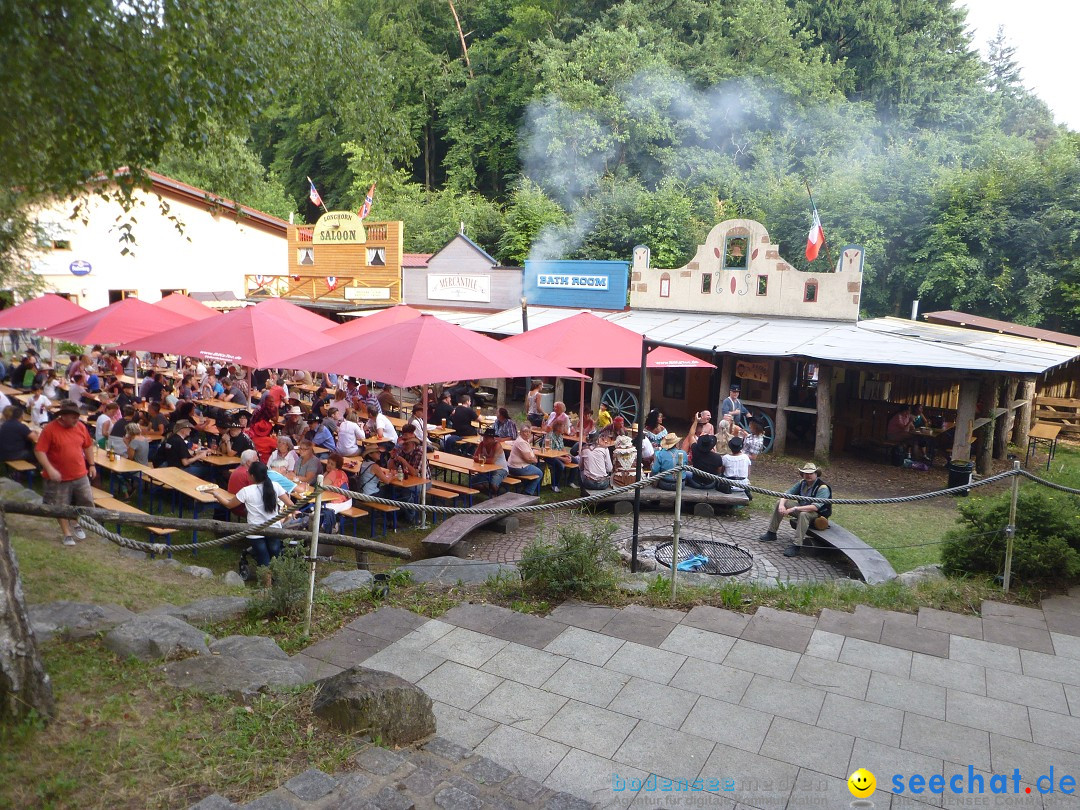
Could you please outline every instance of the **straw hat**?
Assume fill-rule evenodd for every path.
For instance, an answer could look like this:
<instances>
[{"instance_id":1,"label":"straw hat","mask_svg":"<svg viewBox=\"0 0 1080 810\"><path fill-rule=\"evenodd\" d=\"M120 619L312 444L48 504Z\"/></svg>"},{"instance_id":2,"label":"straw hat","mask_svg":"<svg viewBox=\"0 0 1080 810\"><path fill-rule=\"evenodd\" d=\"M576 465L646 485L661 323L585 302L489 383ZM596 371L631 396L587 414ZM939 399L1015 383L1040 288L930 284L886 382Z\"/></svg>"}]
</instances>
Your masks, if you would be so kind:
<instances>
[{"instance_id":1,"label":"straw hat","mask_svg":"<svg viewBox=\"0 0 1080 810\"><path fill-rule=\"evenodd\" d=\"M366 458L370 456L382 456L382 449L377 445L373 445L375 446L365 447L361 453L361 457Z\"/></svg>"},{"instance_id":2,"label":"straw hat","mask_svg":"<svg viewBox=\"0 0 1080 810\"><path fill-rule=\"evenodd\" d=\"M287 415L302 415L302 411L300 407L295 405L290 407L286 414Z\"/></svg>"},{"instance_id":3,"label":"straw hat","mask_svg":"<svg viewBox=\"0 0 1080 810\"><path fill-rule=\"evenodd\" d=\"M812 462L806 462L799 470L800 474L816 474L820 472L820 469L816 463Z\"/></svg>"},{"instance_id":4,"label":"straw hat","mask_svg":"<svg viewBox=\"0 0 1080 810\"><path fill-rule=\"evenodd\" d=\"M667 433L661 441L661 447L664 449L670 449L676 446L680 440L679 436L672 433Z\"/></svg>"}]
</instances>

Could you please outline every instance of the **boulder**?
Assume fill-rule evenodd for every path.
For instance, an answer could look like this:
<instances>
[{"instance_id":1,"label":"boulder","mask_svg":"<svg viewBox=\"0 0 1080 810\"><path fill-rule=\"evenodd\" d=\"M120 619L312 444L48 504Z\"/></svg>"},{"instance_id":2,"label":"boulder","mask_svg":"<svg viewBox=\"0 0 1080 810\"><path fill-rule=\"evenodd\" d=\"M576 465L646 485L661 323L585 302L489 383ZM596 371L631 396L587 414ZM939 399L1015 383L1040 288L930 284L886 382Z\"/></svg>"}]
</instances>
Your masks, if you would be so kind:
<instances>
[{"instance_id":1,"label":"boulder","mask_svg":"<svg viewBox=\"0 0 1080 810\"><path fill-rule=\"evenodd\" d=\"M932 564L928 565L924 565L898 575L897 579L904 585L909 587L924 582L939 580L943 580L946 578L943 572L940 564Z\"/></svg>"},{"instance_id":2,"label":"boulder","mask_svg":"<svg viewBox=\"0 0 1080 810\"><path fill-rule=\"evenodd\" d=\"M441 556L426 559L404 565L400 568L409 572L414 582L453 586L459 583L466 584L483 584L490 578L506 573L517 575L516 565L500 563L482 563L453 556Z\"/></svg>"},{"instance_id":3,"label":"boulder","mask_svg":"<svg viewBox=\"0 0 1080 810\"><path fill-rule=\"evenodd\" d=\"M211 579L214 575L212 570L208 568L194 565L188 565L183 569L188 573L193 576L198 578Z\"/></svg>"},{"instance_id":4,"label":"boulder","mask_svg":"<svg viewBox=\"0 0 1080 810\"><path fill-rule=\"evenodd\" d=\"M222 596L200 599L179 608L175 614L185 621L197 624L211 624L234 619L242 617L247 611L249 606L249 601L246 597L232 596Z\"/></svg>"},{"instance_id":5,"label":"boulder","mask_svg":"<svg viewBox=\"0 0 1080 810\"><path fill-rule=\"evenodd\" d=\"M230 570L223 575L223 580L226 585L236 587L245 587L246 583L242 576L238 572Z\"/></svg>"},{"instance_id":6,"label":"boulder","mask_svg":"<svg viewBox=\"0 0 1080 810\"><path fill-rule=\"evenodd\" d=\"M404 745L433 735L437 729L431 699L417 686L394 674L361 667L353 667L317 682L318 689L313 706L314 713L342 731L367 733L391 745Z\"/></svg>"},{"instance_id":7,"label":"boulder","mask_svg":"<svg viewBox=\"0 0 1080 810\"><path fill-rule=\"evenodd\" d=\"M333 572L320 581L321 587L336 593L345 593L370 588L373 578L372 572L365 570L353 569Z\"/></svg>"},{"instance_id":8,"label":"boulder","mask_svg":"<svg viewBox=\"0 0 1080 810\"><path fill-rule=\"evenodd\" d=\"M0 479L0 499L27 503L38 504L42 504L42 496L12 479L4 477Z\"/></svg>"},{"instance_id":9,"label":"boulder","mask_svg":"<svg viewBox=\"0 0 1080 810\"><path fill-rule=\"evenodd\" d=\"M144 660L180 657L191 654L208 654L207 635L202 631L173 616L143 614L115 626L105 637L105 645L120 656L131 656Z\"/></svg>"},{"instance_id":10,"label":"boulder","mask_svg":"<svg viewBox=\"0 0 1080 810\"><path fill-rule=\"evenodd\" d=\"M227 636L214 642L209 645L209 652L214 655L228 656L239 659L289 660L289 656L282 650L272 638L257 636L240 636Z\"/></svg>"},{"instance_id":11,"label":"boulder","mask_svg":"<svg viewBox=\"0 0 1080 810\"><path fill-rule=\"evenodd\" d=\"M111 604L99 605L66 601L29 606L28 613L35 634L39 642L46 641L57 635L67 639L83 639L102 631L111 629L120 623L134 618L135 614L120 606Z\"/></svg>"},{"instance_id":12,"label":"boulder","mask_svg":"<svg viewBox=\"0 0 1080 810\"><path fill-rule=\"evenodd\" d=\"M305 667L299 662L253 658L243 659L222 655L218 656L201 656L167 664L163 669L167 683L174 687L194 690L206 694L223 694L240 701L261 691L280 687L290 687L300 685L308 681Z\"/></svg>"}]
</instances>

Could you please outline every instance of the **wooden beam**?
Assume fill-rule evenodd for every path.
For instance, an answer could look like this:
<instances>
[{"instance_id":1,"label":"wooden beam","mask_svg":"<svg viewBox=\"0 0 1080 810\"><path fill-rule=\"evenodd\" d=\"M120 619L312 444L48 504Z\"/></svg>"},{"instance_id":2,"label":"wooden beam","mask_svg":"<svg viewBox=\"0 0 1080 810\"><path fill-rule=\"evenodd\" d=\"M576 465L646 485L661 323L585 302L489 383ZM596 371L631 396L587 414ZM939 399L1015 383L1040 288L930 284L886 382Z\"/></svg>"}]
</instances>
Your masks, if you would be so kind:
<instances>
[{"instance_id":1,"label":"wooden beam","mask_svg":"<svg viewBox=\"0 0 1080 810\"><path fill-rule=\"evenodd\" d=\"M817 460L827 460L830 454L832 442L833 394L832 390L833 372L832 366L821 364L818 369L817 400L817 417L814 455Z\"/></svg>"},{"instance_id":2,"label":"wooden beam","mask_svg":"<svg viewBox=\"0 0 1080 810\"><path fill-rule=\"evenodd\" d=\"M598 417L602 394L603 369L594 369L593 374L592 386L590 398L590 405L594 414L594 419Z\"/></svg>"},{"instance_id":3,"label":"wooden beam","mask_svg":"<svg viewBox=\"0 0 1080 810\"><path fill-rule=\"evenodd\" d=\"M20 514L39 517L76 519L80 514L85 514L108 528L115 524L200 531L224 536L241 530L245 524L203 519L196 520L157 515L139 514L103 509L28 503L20 501L0 501L0 510L13 514ZM320 533L319 543L372 552L408 560L412 555L408 549L361 538L352 538L337 534ZM310 540L311 532L268 527L260 530L258 534L289 539Z\"/></svg>"},{"instance_id":4,"label":"wooden beam","mask_svg":"<svg viewBox=\"0 0 1080 810\"><path fill-rule=\"evenodd\" d=\"M970 437L976 414L976 408L979 392L979 381L975 379L965 379L960 382L959 397L952 455L953 461L965 461L970 460Z\"/></svg>"},{"instance_id":5,"label":"wooden beam","mask_svg":"<svg viewBox=\"0 0 1080 810\"><path fill-rule=\"evenodd\" d=\"M1013 439L1013 444L1026 450L1028 442L1028 434L1032 424L1033 409L1036 395L1036 378L1032 377L1022 380L1020 387L1020 393L1018 399L1022 399L1025 403L1019 410L1016 417Z\"/></svg>"},{"instance_id":6,"label":"wooden beam","mask_svg":"<svg viewBox=\"0 0 1080 810\"><path fill-rule=\"evenodd\" d=\"M773 452L780 455L786 453L787 425L788 413L787 409L790 398L791 383L794 371L794 363L788 360L779 360L778 365L776 404L776 413L774 423L774 435Z\"/></svg>"},{"instance_id":7,"label":"wooden beam","mask_svg":"<svg viewBox=\"0 0 1080 810\"><path fill-rule=\"evenodd\" d=\"M735 363L734 357L730 355L724 355L722 359L720 382L720 389L718 393L718 399L714 413L715 420L719 421L722 411L723 400L728 396L730 385L733 379Z\"/></svg>"},{"instance_id":8,"label":"wooden beam","mask_svg":"<svg viewBox=\"0 0 1080 810\"><path fill-rule=\"evenodd\" d=\"M994 440L994 459L1004 460L1007 455L1009 440L1011 436L1015 419L1015 412L1010 405L1015 401L1019 380L1015 377L1008 377L1002 388L1002 393L998 404L1007 409L1004 418L995 433Z\"/></svg>"},{"instance_id":9,"label":"wooden beam","mask_svg":"<svg viewBox=\"0 0 1080 810\"><path fill-rule=\"evenodd\" d=\"M981 475L989 475L992 471L992 459L996 422L994 410L998 399L1001 386L999 377L995 375L985 375L980 383L979 399L991 415L984 426L980 428L978 433L979 441L978 455L976 461L976 471Z\"/></svg>"}]
</instances>

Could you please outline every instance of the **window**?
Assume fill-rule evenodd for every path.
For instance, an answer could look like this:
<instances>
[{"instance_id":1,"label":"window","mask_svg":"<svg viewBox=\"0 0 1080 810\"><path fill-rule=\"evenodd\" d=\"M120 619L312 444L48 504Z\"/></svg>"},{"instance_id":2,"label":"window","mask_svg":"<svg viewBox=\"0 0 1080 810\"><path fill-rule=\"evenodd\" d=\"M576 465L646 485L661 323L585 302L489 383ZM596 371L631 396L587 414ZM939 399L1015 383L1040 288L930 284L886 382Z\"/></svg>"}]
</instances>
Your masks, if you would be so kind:
<instances>
[{"instance_id":1,"label":"window","mask_svg":"<svg viewBox=\"0 0 1080 810\"><path fill-rule=\"evenodd\" d=\"M160 291L162 299L171 294L176 294L187 295L187 289L161 289Z\"/></svg>"},{"instance_id":2,"label":"window","mask_svg":"<svg viewBox=\"0 0 1080 810\"><path fill-rule=\"evenodd\" d=\"M670 274L666 273L663 273L660 279L660 289L659 293L661 298L666 298L670 296Z\"/></svg>"},{"instance_id":3,"label":"window","mask_svg":"<svg viewBox=\"0 0 1080 810\"><path fill-rule=\"evenodd\" d=\"M701 294L711 294L711 285L712 277L711 273L703 273L701 280Z\"/></svg>"},{"instance_id":4,"label":"window","mask_svg":"<svg viewBox=\"0 0 1080 810\"><path fill-rule=\"evenodd\" d=\"M757 275L757 296L766 296L768 293L768 275Z\"/></svg>"},{"instance_id":5,"label":"window","mask_svg":"<svg viewBox=\"0 0 1080 810\"><path fill-rule=\"evenodd\" d=\"M385 251L385 247L367 248L367 266L385 266L386 262Z\"/></svg>"},{"instance_id":6,"label":"window","mask_svg":"<svg viewBox=\"0 0 1080 810\"><path fill-rule=\"evenodd\" d=\"M311 266L315 264L314 259L314 253L313 248L309 247L305 248L299 248L297 252L297 264L301 266Z\"/></svg>"},{"instance_id":7,"label":"window","mask_svg":"<svg viewBox=\"0 0 1080 810\"><path fill-rule=\"evenodd\" d=\"M816 302L818 295L818 280L812 279L805 282L804 291L804 302L809 303Z\"/></svg>"},{"instance_id":8,"label":"window","mask_svg":"<svg viewBox=\"0 0 1080 810\"><path fill-rule=\"evenodd\" d=\"M687 374L685 369L665 369L663 376L663 397L670 399L685 399L685 394Z\"/></svg>"},{"instance_id":9,"label":"window","mask_svg":"<svg viewBox=\"0 0 1080 810\"><path fill-rule=\"evenodd\" d=\"M733 236L727 238L725 242L724 263L724 269L745 269L747 265L748 238L743 236Z\"/></svg>"},{"instance_id":10,"label":"window","mask_svg":"<svg viewBox=\"0 0 1080 810\"><path fill-rule=\"evenodd\" d=\"M108 292L110 304L116 303L127 298L138 298L138 294L136 290L109 290Z\"/></svg>"}]
</instances>

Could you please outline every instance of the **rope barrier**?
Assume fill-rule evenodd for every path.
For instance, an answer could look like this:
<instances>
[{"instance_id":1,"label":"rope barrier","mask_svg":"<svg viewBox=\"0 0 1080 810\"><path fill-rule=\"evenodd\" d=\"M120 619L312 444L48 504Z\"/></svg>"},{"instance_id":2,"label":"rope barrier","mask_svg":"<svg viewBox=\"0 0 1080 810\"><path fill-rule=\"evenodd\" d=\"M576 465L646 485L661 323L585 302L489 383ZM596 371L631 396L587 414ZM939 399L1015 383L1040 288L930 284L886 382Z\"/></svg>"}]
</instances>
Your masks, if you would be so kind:
<instances>
[{"instance_id":1,"label":"rope barrier","mask_svg":"<svg viewBox=\"0 0 1080 810\"><path fill-rule=\"evenodd\" d=\"M1069 487L1059 484L1050 481L1025 470L1020 470L1019 474L1037 483L1052 489L1076 495L1080 495L1080 489Z\"/></svg>"}]
</instances>

